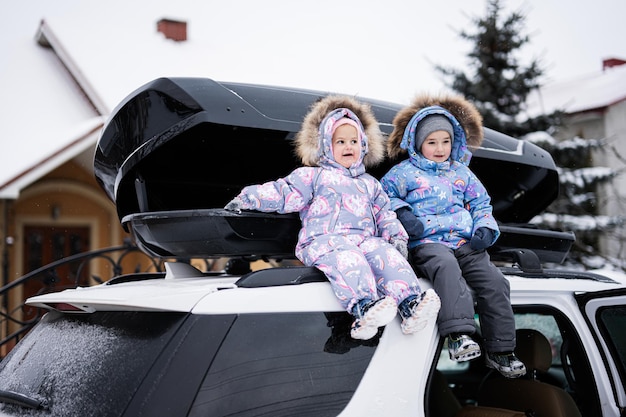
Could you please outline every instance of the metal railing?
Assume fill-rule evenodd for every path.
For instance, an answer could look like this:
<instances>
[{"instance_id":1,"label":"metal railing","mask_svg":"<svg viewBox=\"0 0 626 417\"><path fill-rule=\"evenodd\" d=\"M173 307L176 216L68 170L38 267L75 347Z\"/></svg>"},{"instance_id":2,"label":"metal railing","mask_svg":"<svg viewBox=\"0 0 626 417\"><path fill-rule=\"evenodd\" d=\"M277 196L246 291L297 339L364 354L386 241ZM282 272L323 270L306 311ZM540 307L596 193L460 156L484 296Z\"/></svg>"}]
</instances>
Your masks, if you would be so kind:
<instances>
[{"instance_id":1,"label":"metal railing","mask_svg":"<svg viewBox=\"0 0 626 417\"><path fill-rule=\"evenodd\" d=\"M138 253L148 258L151 269L157 272L163 272L163 265L162 260L150 257L144 253L127 238L122 245L85 252L66 257L46 265L30 272L0 288L0 295L3 307L0 311L0 329L4 329L5 336L0 340L0 351L3 346L17 343L40 319L45 311L35 308L25 313L25 299L18 306L8 310L8 304L9 291L33 281L37 281L44 284L37 294L60 291L64 289L77 287L84 270L88 267L91 262L97 259L103 260L110 265L111 277L104 279L98 276L92 275L90 281L95 284L99 284L124 273L122 263L127 256L132 253ZM74 281L69 285L59 285L57 269L70 264L75 265L78 263ZM136 265L133 272L139 272L140 265ZM9 327L18 329L10 332Z\"/></svg>"}]
</instances>

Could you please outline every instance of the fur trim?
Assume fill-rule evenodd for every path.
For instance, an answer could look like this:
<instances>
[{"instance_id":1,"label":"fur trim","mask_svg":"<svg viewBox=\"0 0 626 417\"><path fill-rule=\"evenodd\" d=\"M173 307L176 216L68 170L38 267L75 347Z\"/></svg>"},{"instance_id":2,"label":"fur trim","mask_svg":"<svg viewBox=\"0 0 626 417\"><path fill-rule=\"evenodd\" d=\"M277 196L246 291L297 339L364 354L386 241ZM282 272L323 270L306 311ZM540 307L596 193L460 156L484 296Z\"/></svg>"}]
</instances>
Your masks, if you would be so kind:
<instances>
[{"instance_id":1,"label":"fur trim","mask_svg":"<svg viewBox=\"0 0 626 417\"><path fill-rule=\"evenodd\" d=\"M379 164L385 158L384 136L380 130L379 125L370 106L350 96L329 95L313 103L309 111L303 120L301 128L294 139L295 145L295 152L304 166L318 166L319 160L318 152L320 144L319 131L319 126L328 113L338 108L349 108L360 120L368 140L368 152L363 159L363 163L367 168Z\"/></svg>"},{"instance_id":2,"label":"fur trim","mask_svg":"<svg viewBox=\"0 0 626 417\"><path fill-rule=\"evenodd\" d=\"M482 142L484 137L483 132L482 117L475 106L462 96L458 95L444 94L437 95L421 94L414 98L410 105L400 110L394 118L393 122L394 128L387 142L387 153L391 159L406 155L406 150L400 148L400 144L406 127L414 115L423 108L433 106L439 106L448 110L457 120L465 130L467 143L468 148L473 152Z\"/></svg>"}]
</instances>

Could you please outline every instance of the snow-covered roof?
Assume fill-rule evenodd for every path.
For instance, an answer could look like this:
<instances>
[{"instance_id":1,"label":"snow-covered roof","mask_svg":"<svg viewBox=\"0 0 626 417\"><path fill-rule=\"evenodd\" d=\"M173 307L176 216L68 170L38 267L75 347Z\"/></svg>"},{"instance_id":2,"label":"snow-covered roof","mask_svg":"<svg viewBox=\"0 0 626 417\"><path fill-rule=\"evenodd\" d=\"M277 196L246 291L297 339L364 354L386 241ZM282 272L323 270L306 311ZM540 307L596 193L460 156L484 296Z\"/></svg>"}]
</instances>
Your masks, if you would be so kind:
<instances>
[{"instance_id":1,"label":"snow-covered roof","mask_svg":"<svg viewBox=\"0 0 626 417\"><path fill-rule=\"evenodd\" d=\"M38 44L34 37L18 39L6 58L0 83L1 91L8 92L0 102L0 112L4 122L0 131L0 140L3 146L0 155L0 198L16 199L21 189L66 161L76 156L95 143L93 135L104 121L87 101L84 95L76 85L61 62L53 51Z\"/></svg>"},{"instance_id":2,"label":"snow-covered roof","mask_svg":"<svg viewBox=\"0 0 626 417\"><path fill-rule=\"evenodd\" d=\"M535 116L543 113L548 114L556 110L563 110L566 114L571 114L604 108L626 100L626 64L625 64L572 79L550 83L542 87L539 92L532 93L527 101L529 116Z\"/></svg>"},{"instance_id":3,"label":"snow-covered roof","mask_svg":"<svg viewBox=\"0 0 626 417\"><path fill-rule=\"evenodd\" d=\"M92 155L102 126L112 109L130 93L143 84L161 76L209 76L205 57L193 43L178 43L166 39L152 27L141 31L135 38L103 37L101 32L85 30L84 26L59 19L50 21L42 20L38 28L33 28L33 37L16 40L14 48L9 51L0 79L0 91L11 91L0 103L0 112L4 121L0 136L3 149L0 153L0 198L16 199L22 189L65 162L78 157L84 160ZM120 42L124 42L124 47L120 48Z\"/></svg>"}]
</instances>

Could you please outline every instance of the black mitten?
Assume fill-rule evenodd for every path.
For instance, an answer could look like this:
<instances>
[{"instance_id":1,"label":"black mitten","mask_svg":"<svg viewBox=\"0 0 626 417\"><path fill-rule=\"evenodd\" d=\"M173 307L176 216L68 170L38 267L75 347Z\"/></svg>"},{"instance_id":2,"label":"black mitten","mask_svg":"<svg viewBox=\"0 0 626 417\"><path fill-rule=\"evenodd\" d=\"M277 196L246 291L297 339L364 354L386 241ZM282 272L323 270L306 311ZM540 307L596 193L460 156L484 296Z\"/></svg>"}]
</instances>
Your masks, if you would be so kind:
<instances>
[{"instance_id":1,"label":"black mitten","mask_svg":"<svg viewBox=\"0 0 626 417\"><path fill-rule=\"evenodd\" d=\"M475 250L482 250L487 248L491 246L493 242L494 237L494 233L491 229L484 227L479 227L475 232L470 241L470 247Z\"/></svg>"}]
</instances>

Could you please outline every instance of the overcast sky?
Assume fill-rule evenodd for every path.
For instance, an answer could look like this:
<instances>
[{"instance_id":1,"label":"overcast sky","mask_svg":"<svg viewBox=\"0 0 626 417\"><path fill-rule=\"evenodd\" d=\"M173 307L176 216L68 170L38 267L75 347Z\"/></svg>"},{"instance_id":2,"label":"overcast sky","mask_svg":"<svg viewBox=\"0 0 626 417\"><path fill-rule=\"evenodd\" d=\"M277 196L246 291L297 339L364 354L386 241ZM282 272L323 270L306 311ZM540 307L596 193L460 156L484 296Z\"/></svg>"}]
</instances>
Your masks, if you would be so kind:
<instances>
[{"instance_id":1,"label":"overcast sky","mask_svg":"<svg viewBox=\"0 0 626 417\"><path fill-rule=\"evenodd\" d=\"M0 50L8 59L19 45L18 38L31 42L41 19L79 20L83 31L99 30L104 38L126 32L131 43L138 33L153 32L158 19L165 17L187 20L189 41L204 44L207 60L219 60L228 71L219 72L219 79L226 81L249 81L315 88L405 102L420 90L441 91L445 86L433 68L434 63L464 69L471 44L459 38L458 31L464 27L472 30L471 18L485 15L486 0L448 0L444 1L398 0L262 0L221 1L199 0L108 0L99 2L80 0L0 0L0 14L4 17L0 29ZM609 57L626 58L626 26L622 23L626 12L626 2L611 0L584 1L580 0L507 0L505 13L520 9L526 16L526 33L532 38L520 57L523 63L539 57L546 71L545 81L568 79L600 70L602 59Z\"/></svg>"}]
</instances>

